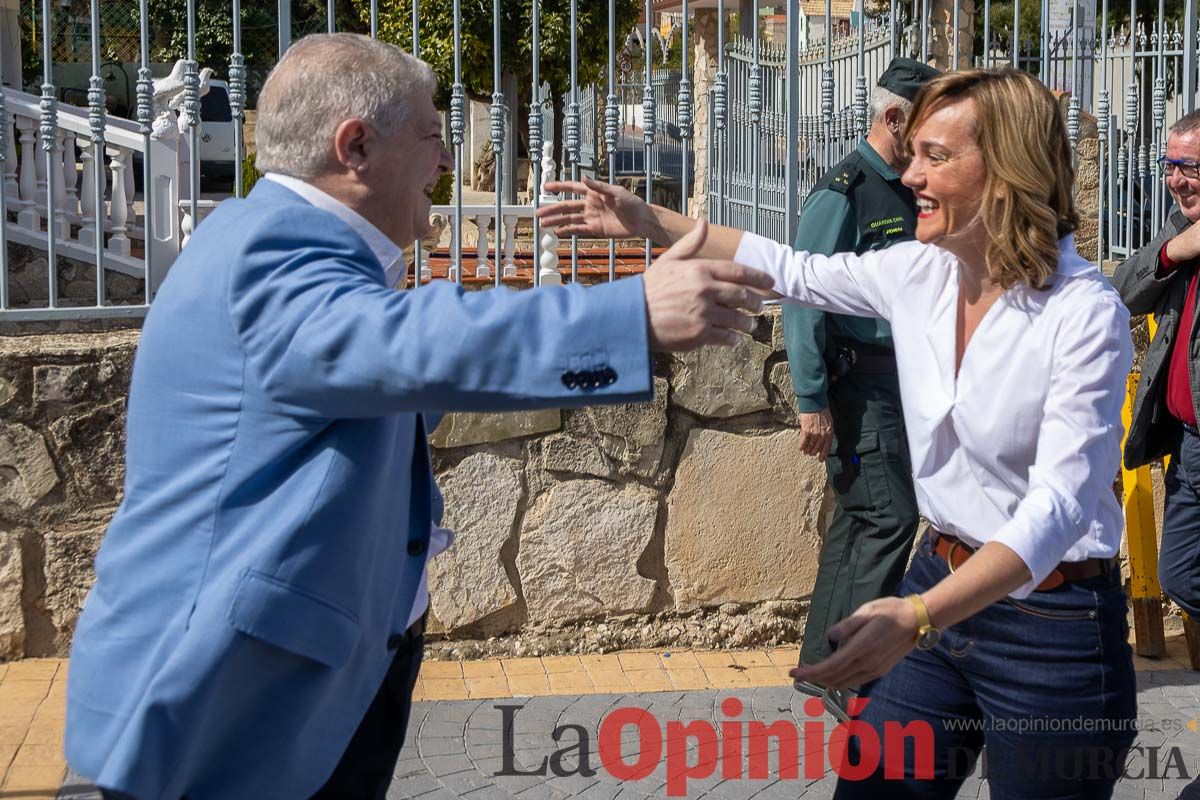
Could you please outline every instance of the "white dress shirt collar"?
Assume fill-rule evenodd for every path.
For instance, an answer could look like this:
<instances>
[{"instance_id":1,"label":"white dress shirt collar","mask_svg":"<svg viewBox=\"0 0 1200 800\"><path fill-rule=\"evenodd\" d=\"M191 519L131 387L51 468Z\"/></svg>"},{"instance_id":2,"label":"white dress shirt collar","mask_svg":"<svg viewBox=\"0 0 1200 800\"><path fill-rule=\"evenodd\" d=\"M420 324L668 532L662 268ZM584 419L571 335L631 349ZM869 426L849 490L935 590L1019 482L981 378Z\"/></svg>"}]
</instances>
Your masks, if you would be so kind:
<instances>
[{"instance_id":1,"label":"white dress shirt collar","mask_svg":"<svg viewBox=\"0 0 1200 800\"><path fill-rule=\"evenodd\" d=\"M361 215L334 197L301 179L277 173L267 173L262 177L273 181L296 193L315 207L331 212L348 224L366 243L378 260L385 274L386 282L389 287L396 287L407 264L402 262L402 250L374 225Z\"/></svg>"}]
</instances>

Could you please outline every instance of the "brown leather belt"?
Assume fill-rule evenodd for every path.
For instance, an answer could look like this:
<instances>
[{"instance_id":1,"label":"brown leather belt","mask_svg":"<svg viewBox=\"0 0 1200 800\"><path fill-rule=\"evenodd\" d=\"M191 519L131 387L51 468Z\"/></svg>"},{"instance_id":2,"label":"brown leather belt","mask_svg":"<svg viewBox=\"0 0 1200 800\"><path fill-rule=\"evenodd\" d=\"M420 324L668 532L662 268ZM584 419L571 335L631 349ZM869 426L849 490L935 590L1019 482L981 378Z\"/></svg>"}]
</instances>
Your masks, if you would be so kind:
<instances>
[{"instance_id":1,"label":"brown leather belt","mask_svg":"<svg viewBox=\"0 0 1200 800\"><path fill-rule=\"evenodd\" d=\"M1079 581L1108 574L1112 567L1114 560L1093 557L1082 561L1073 562L1061 561L1045 580L1036 587L1035 591L1049 591L1057 588L1066 583ZM975 548L968 545L956 537L942 533L931 528L928 533L932 538L933 550L935 554L946 562L952 572L957 569L975 552Z\"/></svg>"}]
</instances>

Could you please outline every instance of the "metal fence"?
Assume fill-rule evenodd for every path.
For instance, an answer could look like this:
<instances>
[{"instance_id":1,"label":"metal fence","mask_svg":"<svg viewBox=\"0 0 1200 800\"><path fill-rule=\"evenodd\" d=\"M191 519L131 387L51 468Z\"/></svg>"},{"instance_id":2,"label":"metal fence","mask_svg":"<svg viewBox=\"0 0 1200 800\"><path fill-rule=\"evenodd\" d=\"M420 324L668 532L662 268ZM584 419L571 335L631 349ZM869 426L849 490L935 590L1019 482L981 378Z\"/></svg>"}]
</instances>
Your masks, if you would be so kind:
<instances>
[{"instance_id":1,"label":"metal fence","mask_svg":"<svg viewBox=\"0 0 1200 800\"><path fill-rule=\"evenodd\" d=\"M821 29L835 34L799 48L801 26L820 21L804 19L799 2L787 2L783 40L768 41L758 28L748 37L732 35L730 11L757 20L761 3L716 1L716 29L698 38L693 11L687 0L672 5L679 34L678 63L668 67L645 58L644 69L621 74L618 55L630 31L616 30L617 0L601 0L608 11L607 52L598 87L580 86L578 0L571 0L565 48L572 64L567 85L550 87L562 98L561 170L576 178L586 170L609 180L636 173L647 198L667 181L679 186L682 210L703 199L710 217L786 241L793 236L804 197L821 174L840 159L867 129L868 90L893 54L906 54L952 67L1010 62L1039 75L1049 86L1070 91L1068 118L1073 146L1092 140L1098 150L1095 200L1086 211L1100 238L1099 258L1120 257L1147 240L1170 207L1153 162L1164 149L1166 127L1196 105L1198 0L1182 0L1181 13L1168 14L1163 2L1092 6L1044 2L1037 30L1020 28L1022 2L1014 1L1011 20L993 20L991 2L977 3L974 19L929 0L892 1L882 13L835 25L828 0ZM131 122L112 115L101 71L105 30L100 0L39 0L37 20L43 83L35 94L5 85L0 98L0 151L4 186L0 198L0 321L141 314L206 206L199 195L201 99L209 69L227 75L237 148L235 192L240 191L246 78L241 0L230 0L232 55L227 65L197 63L197 0L179 0L177 17L185 31L182 58L168 76L155 77L147 0L139 0ZM558 172L555 126L547 126L542 92L532 91L528 108L515 107L507 91L500 0L492 0L490 21L493 83L487 130L498 161L515 158L521 118L528 119L525 150L529 155L528 206L508 203L518 171L498 162L494 203L467 202L460 189L440 211L450 219L449 278L463 282L469 257L474 275L498 283L521 268L515 255L525 247L534 264L531 282L559 281L559 241L538 227L532 211L545 201L543 179ZM446 133L456 158L454 186L462 188L468 107L462 60L463 13L487 15L487 4L436 3L453 14L453 59ZM80 33L87 33L87 91L72 104L56 83L62 56L55 53L65 14L74 14L71 58L82 58ZM530 8L530 62L512 70L540 88L543 30L539 0L520 0ZM656 15L667 3L644 0L640 40L655 40ZM431 0L412 0L411 50L421 56L421 11ZM278 3L280 52L292 38L290 5ZM414 247L413 285L428 281L427 251ZM714 52L709 74L693 70L693 48ZM573 240L566 251L572 280L579 279L580 243ZM464 221L479 229L481 241L469 255L463 244ZM363 29L379 32L379 3L373 1ZM36 249L45 259L15 258L10 243ZM608 245L608 278L616 277L616 249ZM338 28L334 2L329 2L325 30ZM528 225L534 230L531 242L515 233ZM698 126L696 95L706 104Z\"/></svg>"}]
</instances>

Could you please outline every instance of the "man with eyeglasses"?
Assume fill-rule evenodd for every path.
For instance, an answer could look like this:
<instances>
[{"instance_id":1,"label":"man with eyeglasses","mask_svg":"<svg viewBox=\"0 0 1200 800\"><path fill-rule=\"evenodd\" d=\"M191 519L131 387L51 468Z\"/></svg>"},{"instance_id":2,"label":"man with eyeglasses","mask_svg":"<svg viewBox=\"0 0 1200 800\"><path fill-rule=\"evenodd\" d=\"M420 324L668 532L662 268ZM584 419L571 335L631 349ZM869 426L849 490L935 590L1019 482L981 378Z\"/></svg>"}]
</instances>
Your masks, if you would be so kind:
<instances>
[{"instance_id":1,"label":"man with eyeglasses","mask_svg":"<svg viewBox=\"0 0 1200 800\"><path fill-rule=\"evenodd\" d=\"M1171 128L1164 157L1157 160L1167 188L1175 202L1163 227L1151 242L1119 266L1112 280L1132 314L1152 313L1159 326L1144 361L1124 454L1125 467L1133 469L1168 455L1172 456L1165 479L1166 501L1159 564L1159 580L1166 594L1191 616L1200 619L1200 432L1197 428L1197 409L1200 405L1200 356L1197 352L1196 300L1200 285L1200 111L1194 111L1179 119Z\"/></svg>"}]
</instances>

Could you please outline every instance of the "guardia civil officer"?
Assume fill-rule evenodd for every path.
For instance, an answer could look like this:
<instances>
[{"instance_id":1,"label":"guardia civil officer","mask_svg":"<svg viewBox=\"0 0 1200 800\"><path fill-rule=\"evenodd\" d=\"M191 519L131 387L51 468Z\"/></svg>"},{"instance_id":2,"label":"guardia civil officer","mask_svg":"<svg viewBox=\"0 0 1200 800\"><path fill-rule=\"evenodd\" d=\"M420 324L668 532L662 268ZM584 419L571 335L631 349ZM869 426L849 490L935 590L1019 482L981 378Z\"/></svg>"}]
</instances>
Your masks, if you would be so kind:
<instances>
[{"instance_id":1,"label":"guardia civil officer","mask_svg":"<svg viewBox=\"0 0 1200 800\"><path fill-rule=\"evenodd\" d=\"M837 504L822 549L800 656L800 665L817 663L832 653L826 630L865 603L893 593L903 576L918 524L890 327L884 320L841 315L787 304L782 308L785 339L800 418L802 451L824 461ZM880 77L870 99L871 126L865 139L815 185L803 207L795 249L827 255L842 252L860 254L913 239L916 222L915 197L899 180L907 160L903 144L904 128L918 90L939 71L913 59L895 58ZM797 680L796 689L822 697L830 714L845 720L848 693Z\"/></svg>"}]
</instances>

